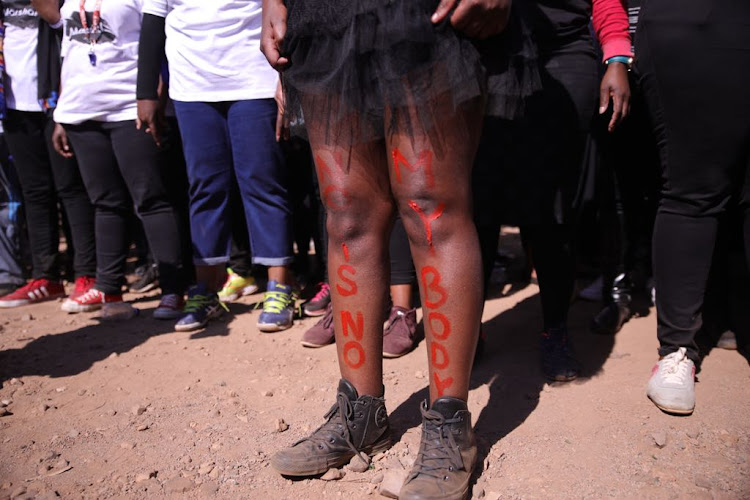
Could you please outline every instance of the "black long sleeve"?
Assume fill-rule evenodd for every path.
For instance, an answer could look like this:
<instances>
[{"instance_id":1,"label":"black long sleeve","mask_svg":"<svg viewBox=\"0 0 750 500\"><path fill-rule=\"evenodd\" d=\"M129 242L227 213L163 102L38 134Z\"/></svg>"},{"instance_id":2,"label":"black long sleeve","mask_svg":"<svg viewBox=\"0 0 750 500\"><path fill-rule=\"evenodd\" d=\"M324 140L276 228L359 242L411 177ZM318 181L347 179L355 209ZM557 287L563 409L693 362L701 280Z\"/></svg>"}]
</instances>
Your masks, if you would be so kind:
<instances>
[{"instance_id":1,"label":"black long sleeve","mask_svg":"<svg viewBox=\"0 0 750 500\"><path fill-rule=\"evenodd\" d=\"M137 99L158 99L158 88L161 65L165 57L165 18L146 13L143 18L139 42L138 73L136 95Z\"/></svg>"}]
</instances>

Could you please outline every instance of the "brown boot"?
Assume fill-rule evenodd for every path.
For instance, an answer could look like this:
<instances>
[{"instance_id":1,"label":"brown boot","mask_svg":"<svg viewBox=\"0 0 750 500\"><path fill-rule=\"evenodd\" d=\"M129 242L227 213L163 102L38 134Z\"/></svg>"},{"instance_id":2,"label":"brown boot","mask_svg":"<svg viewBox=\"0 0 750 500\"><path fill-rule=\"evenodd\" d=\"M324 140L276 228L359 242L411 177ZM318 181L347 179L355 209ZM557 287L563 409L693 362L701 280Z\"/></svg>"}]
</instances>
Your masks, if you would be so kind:
<instances>
[{"instance_id":1,"label":"brown boot","mask_svg":"<svg viewBox=\"0 0 750 500\"><path fill-rule=\"evenodd\" d=\"M477 457L477 449L471 422L471 416L464 401L451 397L438 398L428 411L426 401L422 403L421 410L423 417L423 425L420 449L416 461L399 494L399 500L462 500L468 497L470 479Z\"/></svg>"},{"instance_id":2,"label":"brown boot","mask_svg":"<svg viewBox=\"0 0 750 500\"><path fill-rule=\"evenodd\" d=\"M348 463L355 455L359 455L368 462L370 457L389 448L391 444L387 411L382 397L358 396L356 389L347 380L341 379L338 388L337 401L325 416L327 421L308 437L277 453L271 458L271 465L280 474L290 476L312 476L324 473L329 469L340 467Z\"/></svg>"}]
</instances>

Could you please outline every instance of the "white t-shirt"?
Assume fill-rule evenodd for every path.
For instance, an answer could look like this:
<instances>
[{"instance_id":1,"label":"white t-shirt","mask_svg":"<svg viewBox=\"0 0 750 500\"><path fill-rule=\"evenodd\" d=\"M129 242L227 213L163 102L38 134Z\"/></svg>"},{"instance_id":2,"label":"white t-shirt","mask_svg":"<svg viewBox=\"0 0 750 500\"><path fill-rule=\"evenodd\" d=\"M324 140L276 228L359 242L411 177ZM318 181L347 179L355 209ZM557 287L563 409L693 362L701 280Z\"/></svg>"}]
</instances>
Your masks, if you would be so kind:
<instances>
[{"instance_id":1,"label":"white t-shirt","mask_svg":"<svg viewBox=\"0 0 750 500\"><path fill-rule=\"evenodd\" d=\"M142 15L142 0L106 0L101 3L101 35L94 48L96 66L90 63L90 45L80 19L78 0L66 0L61 10L64 26L62 50L63 62L61 80L61 94L54 115L56 123L78 124L88 120L110 122L135 120L137 116L136 91L138 49ZM86 0L85 6L89 29L92 24L92 13L97 0Z\"/></svg>"},{"instance_id":2,"label":"white t-shirt","mask_svg":"<svg viewBox=\"0 0 750 500\"><path fill-rule=\"evenodd\" d=\"M279 75L270 66L260 51L261 0L144 0L143 13L166 18L166 51L170 73L170 97L176 101L196 102L216 102L270 98L274 96Z\"/></svg>"},{"instance_id":3,"label":"white t-shirt","mask_svg":"<svg viewBox=\"0 0 750 500\"><path fill-rule=\"evenodd\" d=\"M4 51L6 68L5 79L5 90L6 104L8 108L21 111L38 112L42 111L38 98L38 78L37 61L38 27L39 20L37 12L31 7L30 0L12 0L1 2L3 11L5 28Z\"/></svg>"}]
</instances>

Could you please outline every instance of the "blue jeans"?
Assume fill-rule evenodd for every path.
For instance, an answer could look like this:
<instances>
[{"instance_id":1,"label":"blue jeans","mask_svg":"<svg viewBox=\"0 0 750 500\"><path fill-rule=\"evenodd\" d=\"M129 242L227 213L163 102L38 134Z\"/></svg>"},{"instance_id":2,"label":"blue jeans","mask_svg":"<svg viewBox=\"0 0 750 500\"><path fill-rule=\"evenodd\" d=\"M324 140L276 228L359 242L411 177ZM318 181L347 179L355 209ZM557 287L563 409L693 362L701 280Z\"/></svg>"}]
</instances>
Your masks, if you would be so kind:
<instances>
[{"instance_id":1,"label":"blue jeans","mask_svg":"<svg viewBox=\"0 0 750 500\"><path fill-rule=\"evenodd\" d=\"M253 100L215 103L195 102L174 102L182 137L190 187L190 218L195 264L206 266L225 264L229 261L232 215L229 200L234 175L238 185L248 226L253 263L266 266L283 266L293 262L291 206L288 194L288 172L281 149L275 138L275 128L277 108L274 99Z\"/></svg>"}]
</instances>

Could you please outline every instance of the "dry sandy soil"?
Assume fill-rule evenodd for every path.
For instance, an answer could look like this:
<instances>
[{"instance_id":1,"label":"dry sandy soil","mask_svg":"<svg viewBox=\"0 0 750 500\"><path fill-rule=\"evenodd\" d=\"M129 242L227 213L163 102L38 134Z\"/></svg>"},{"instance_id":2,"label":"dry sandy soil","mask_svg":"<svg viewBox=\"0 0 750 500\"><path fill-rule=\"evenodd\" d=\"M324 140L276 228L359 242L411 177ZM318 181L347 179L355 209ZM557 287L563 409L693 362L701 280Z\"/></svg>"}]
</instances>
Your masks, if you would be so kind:
<instances>
[{"instance_id":1,"label":"dry sandy soil","mask_svg":"<svg viewBox=\"0 0 750 500\"><path fill-rule=\"evenodd\" d=\"M0 401L0 499L11 498L274 498L360 498L378 495L378 482L385 471L410 467L419 443L419 404L426 396L426 354L423 342L410 356L384 362L387 402L398 443L363 473L348 471L341 480L287 480L269 468L270 455L316 428L334 400L338 376L334 348L304 349L298 340L315 319L302 319L289 331L271 335L259 333L251 306L260 296L246 297L231 307L233 313L199 333L174 333L167 324L150 318L156 303L153 296L138 298L140 316L123 323L101 323L92 315L66 316L55 302L0 312ZM536 337L540 327L538 288L533 284L513 294L490 301L485 312L486 350L474 373L470 402L480 446L480 459L473 493L475 498L750 498L750 367L738 352L713 349L706 358L697 385L698 406L693 416L679 418L662 414L644 396L645 385L656 356L655 315L634 319L615 337L594 336L587 328L598 304L574 303L571 328L577 351L585 366L585 376L573 384L548 386L542 378L537 361Z\"/></svg>"}]
</instances>

